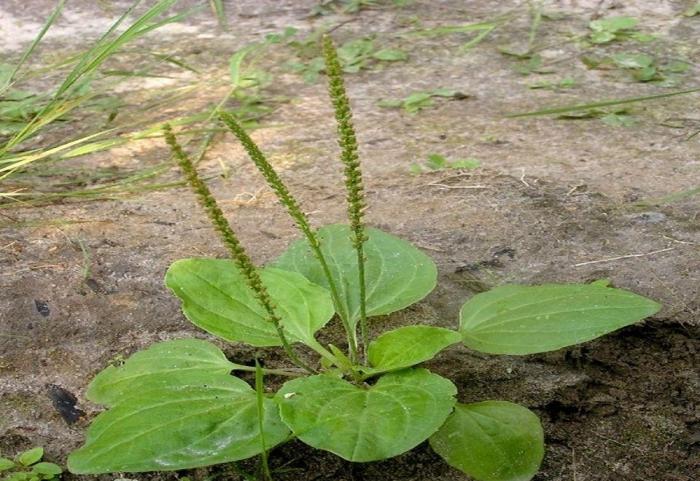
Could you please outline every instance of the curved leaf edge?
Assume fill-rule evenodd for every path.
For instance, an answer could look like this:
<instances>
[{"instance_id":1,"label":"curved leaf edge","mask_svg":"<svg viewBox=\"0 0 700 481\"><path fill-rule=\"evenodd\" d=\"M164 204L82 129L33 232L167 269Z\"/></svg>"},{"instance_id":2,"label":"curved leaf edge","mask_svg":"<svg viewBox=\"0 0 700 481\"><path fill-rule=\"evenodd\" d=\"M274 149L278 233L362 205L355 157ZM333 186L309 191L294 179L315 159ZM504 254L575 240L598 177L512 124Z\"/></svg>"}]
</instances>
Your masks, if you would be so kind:
<instances>
[{"instance_id":1,"label":"curved leaf edge","mask_svg":"<svg viewBox=\"0 0 700 481\"><path fill-rule=\"evenodd\" d=\"M428 441L434 452L453 468L471 477L476 481L529 481L539 472L545 453L544 433L541 421L539 416L526 407L520 404L502 400L486 400L467 404L459 403L456 404L453 411L438 431L431 436ZM539 448L539 452L535 463L536 467L523 475L518 475L511 477L500 477L495 475L495 473L491 476L482 476L468 469L464 469L447 459L448 455L436 446L436 438L441 432L450 422L453 416L457 415L458 410L471 407L478 407L487 405L496 406L503 406L520 411L522 413L527 413L531 421L536 420L538 428L535 434L536 439L534 448ZM492 448L496 445L489 441L489 447Z\"/></svg>"},{"instance_id":2,"label":"curved leaf edge","mask_svg":"<svg viewBox=\"0 0 700 481\"><path fill-rule=\"evenodd\" d=\"M629 290L611 287L608 279L602 279L587 284L575 283L553 283L526 285L522 284L505 284L474 296L466 300L460 309L459 316L459 331L462 335L462 342L465 347L488 354L499 355L528 355L555 351L577 345L594 340L634 324L654 315L663 307L660 303ZM487 295L497 290L506 290L521 288L540 288L552 287L593 287L601 290L605 289L635 296L641 301L646 301L648 309L644 314L614 328L590 335L574 342L564 343L544 348L507 348L503 347L484 349L482 340L472 334L464 325L464 311L472 300L481 295Z\"/></svg>"},{"instance_id":3,"label":"curved leaf edge","mask_svg":"<svg viewBox=\"0 0 700 481\"><path fill-rule=\"evenodd\" d=\"M366 314L370 318L385 316L400 311L420 302L432 292L437 285L437 266L432 258L411 242L403 238L376 227L366 226L366 233L370 236L375 232L388 236L403 243L419 252L424 258L430 271L430 286L422 295L409 303L401 303L399 307L393 307L387 311L386 307L381 309L375 308ZM281 261L288 253L292 248L298 245L305 245L308 249L308 240L303 237L292 242L279 257L268 264L269 267L275 267L292 272L300 272L287 267L280 266ZM343 228L351 229L348 224L338 223L324 225L316 230L320 238L322 238L324 229ZM353 322L357 322L359 319L358 315L353 316L349 316ZM342 312L337 314L342 316Z\"/></svg>"}]
</instances>

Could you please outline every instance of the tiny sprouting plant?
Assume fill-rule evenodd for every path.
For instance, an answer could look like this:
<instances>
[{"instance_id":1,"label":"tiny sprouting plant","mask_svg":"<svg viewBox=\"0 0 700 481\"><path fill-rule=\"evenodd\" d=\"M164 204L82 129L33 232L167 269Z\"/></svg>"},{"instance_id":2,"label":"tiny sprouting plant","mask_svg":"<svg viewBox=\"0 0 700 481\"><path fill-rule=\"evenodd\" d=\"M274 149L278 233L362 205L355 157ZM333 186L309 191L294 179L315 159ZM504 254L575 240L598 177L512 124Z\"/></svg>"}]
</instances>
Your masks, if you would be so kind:
<instances>
[{"instance_id":1,"label":"tiny sprouting plant","mask_svg":"<svg viewBox=\"0 0 700 481\"><path fill-rule=\"evenodd\" d=\"M466 169L470 170L477 169L481 165L480 161L474 158L467 158L463 159L449 160L444 156L440 154L430 154L424 164L413 163L410 167L411 174L419 174L423 172L427 169L430 171L438 171L450 169Z\"/></svg>"},{"instance_id":2,"label":"tiny sprouting plant","mask_svg":"<svg viewBox=\"0 0 700 481\"><path fill-rule=\"evenodd\" d=\"M13 459L2 457L0 455L0 481L53 481L59 478L62 473L61 467L56 464L48 462L41 462L45 451L40 447L36 447L20 453Z\"/></svg>"},{"instance_id":3,"label":"tiny sprouting plant","mask_svg":"<svg viewBox=\"0 0 700 481\"><path fill-rule=\"evenodd\" d=\"M604 70L618 69L627 73L630 79L639 82L655 82L665 86L673 86L679 83L681 75L687 73L690 68L690 63L680 59L671 59L664 61L646 53L622 51L606 57L584 56L581 59L588 68Z\"/></svg>"},{"instance_id":4,"label":"tiny sprouting plant","mask_svg":"<svg viewBox=\"0 0 700 481\"><path fill-rule=\"evenodd\" d=\"M109 408L92 421L83 447L69 455L68 468L78 474L178 470L236 461L260 455L258 477L268 480L274 475L267 463L268 451L294 438L353 462L368 462L397 456L425 441L452 466L480 481L529 480L537 471L544 454L543 429L536 415L524 407L507 401L491 400L463 404L456 401L457 388L450 380L419 366L455 343L488 354L524 355L554 350L590 340L654 314L660 305L634 293L610 287L605 280L588 284L504 285L472 297L461 307L458 329L413 324L370 336L382 327L373 318L395 312L421 300L436 286L437 268L431 259L408 242L366 225L363 215L366 207L356 138L338 57L329 37L323 39L325 67L336 118L347 193L348 223L313 227L297 201L261 151L233 116L221 111L220 118L237 137L303 235L269 266L255 267L213 197L168 126L163 131L175 157L231 255L231 259L194 258L178 260L170 266L164 282L181 301L185 316L198 327L226 341L261 347L282 346L293 366L266 367L235 364L210 342L189 338L158 343L130 357L123 365L106 367L89 385L86 397ZM346 335L344 345L322 345L315 336L336 315ZM264 392L263 376L290 377L276 393ZM230 373L234 371L255 372L255 388Z\"/></svg>"},{"instance_id":5,"label":"tiny sprouting plant","mask_svg":"<svg viewBox=\"0 0 700 481\"><path fill-rule=\"evenodd\" d=\"M404 61L408 59L408 54L402 50L390 48L378 48L373 38L367 37L348 41L337 49L337 53L342 70L346 74L356 73L362 70L371 68L384 63ZM301 75L306 83L315 83L325 68L325 63L323 55L318 49L318 39L324 33L320 29L310 35L305 39L293 41L289 43L296 51L298 60L290 62L287 65L291 70Z\"/></svg>"},{"instance_id":6,"label":"tiny sprouting plant","mask_svg":"<svg viewBox=\"0 0 700 481\"><path fill-rule=\"evenodd\" d=\"M653 35L640 32L636 28L639 21L636 18L624 16L612 16L591 21L588 26L591 31L589 35L590 42L594 44L602 44L629 39L642 42L646 42L656 39Z\"/></svg>"},{"instance_id":7,"label":"tiny sprouting plant","mask_svg":"<svg viewBox=\"0 0 700 481\"><path fill-rule=\"evenodd\" d=\"M683 16L688 17L692 17L698 15L700 15L700 2L697 3L691 6L683 12Z\"/></svg>"},{"instance_id":8,"label":"tiny sprouting plant","mask_svg":"<svg viewBox=\"0 0 700 481\"><path fill-rule=\"evenodd\" d=\"M415 92L402 99L385 99L378 102L378 107L389 108L401 108L408 113L414 114L424 109L434 106L433 98L447 98L461 100L468 98L469 96L455 90L444 88L437 88L430 91L423 91Z\"/></svg>"}]
</instances>

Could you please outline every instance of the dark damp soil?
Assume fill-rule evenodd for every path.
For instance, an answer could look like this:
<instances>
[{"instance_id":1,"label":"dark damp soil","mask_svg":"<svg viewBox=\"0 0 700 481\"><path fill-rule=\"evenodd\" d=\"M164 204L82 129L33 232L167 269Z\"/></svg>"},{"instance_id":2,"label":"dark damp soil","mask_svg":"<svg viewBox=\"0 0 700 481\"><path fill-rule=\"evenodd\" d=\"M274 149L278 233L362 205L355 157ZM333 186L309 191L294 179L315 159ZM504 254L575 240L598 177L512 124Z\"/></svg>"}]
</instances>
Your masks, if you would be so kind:
<instances>
[{"instance_id":1,"label":"dark damp soil","mask_svg":"<svg viewBox=\"0 0 700 481\"><path fill-rule=\"evenodd\" d=\"M558 64L561 75L576 75L582 86L570 92L528 90L509 58L500 55L495 46L522 41L530 30L527 17L513 22L465 56L453 53L466 38L399 38L415 16L428 26L485 20L515 5L505 2L414 2L402 9L368 9L335 33L340 40L374 33L411 52L410 61L348 76L366 177L369 223L411 241L435 259L439 269L438 288L423 301L405 311L377 319L371 327L375 333L413 322L455 328L459 307L470 296L501 283L584 282L607 277L614 285L657 299L665 307L655 318L577 347L532 357L489 356L454 347L426 366L456 383L461 402L500 398L521 403L534 410L544 422L547 450L538 481L695 481L700 470L700 206L696 196L682 196L672 203L655 200L697 187L699 136L689 140L661 124L666 117L693 117L698 97L678 97L634 107L638 122L633 128L613 128L598 120L504 119L503 114L558 104L651 93L655 87L619 79L608 72L589 71L578 62ZM100 409L83 398L88 381L106 364L160 340L204 335L187 322L161 281L170 262L183 257L226 255L188 189L178 187L129 197L88 202L66 202L0 212L0 452L5 456L35 445L45 446L48 460L64 463L67 454L81 443L89 421ZM317 225L343 221L345 213L332 119L322 83L307 86L291 74L283 74L272 92L288 98L253 134ZM298 234L232 138L219 135L200 168L257 263L272 261ZM556 46L544 51L555 58L579 56L578 45L562 41L571 32L585 32L586 22L597 15L627 14L646 19L642 24L662 37L653 47L659 55L682 55L699 62L700 21L680 19L683 2L579 2L548 3L570 15L548 23L539 35ZM277 481L346 480L463 480L468 478L445 465L425 444L390 461L354 465L294 441L271 452ZM309 29L321 22L305 17L313 2L252 2L230 12L238 28L215 42L208 36L215 27L207 15L194 16L183 31L170 32L167 40L189 61L211 68L212 77L225 78L227 56L240 45L290 24ZM168 154L158 138L75 161L73 166L121 167L162 162ZM436 102L436 107L414 115L375 107L378 99L399 97L431 86L457 88L469 98ZM455 158L477 157L483 166L475 171L448 170L411 175L410 164L424 161L431 152ZM125 475L133 479L243 479L226 467L188 472ZM163 116L200 108L221 97L204 89ZM257 352L243 346L222 346L233 360L249 363ZM279 351L257 351L268 366L284 364ZM321 336L323 342L343 343L337 325ZM75 2L80 13L91 14L92 2ZM220 177L220 161L231 169L232 176ZM272 53L269 62L283 62L283 52ZM10 2L2 9L19 13L18 6ZM130 95L148 95L147 86ZM135 100L129 115L140 113Z\"/></svg>"}]
</instances>

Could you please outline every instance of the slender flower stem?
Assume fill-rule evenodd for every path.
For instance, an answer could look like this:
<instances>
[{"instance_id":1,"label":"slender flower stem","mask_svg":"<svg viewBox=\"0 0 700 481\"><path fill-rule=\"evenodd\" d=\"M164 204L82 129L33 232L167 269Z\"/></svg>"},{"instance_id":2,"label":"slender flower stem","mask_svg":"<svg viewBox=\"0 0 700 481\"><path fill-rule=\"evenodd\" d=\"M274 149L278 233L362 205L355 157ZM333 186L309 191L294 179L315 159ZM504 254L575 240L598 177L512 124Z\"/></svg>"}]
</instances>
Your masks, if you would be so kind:
<instances>
[{"instance_id":1,"label":"slender flower stem","mask_svg":"<svg viewBox=\"0 0 700 481\"><path fill-rule=\"evenodd\" d=\"M264 420L265 416L264 401L264 372L258 361L257 357L255 360L255 387L257 404L258 424L261 448L261 466L262 476L264 481L272 481L272 477L269 466L268 459L268 452L265 440L264 431L265 424Z\"/></svg>"},{"instance_id":2,"label":"slender flower stem","mask_svg":"<svg viewBox=\"0 0 700 481\"><path fill-rule=\"evenodd\" d=\"M251 159L263 176L268 184L306 238L314 255L320 264L328 283L335 309L339 315L346 331L351 359L356 360L357 356L357 344L355 333L350 324L349 315L343 308L336 284L321 248L321 242L316 232L311 226L306 215L300 208L298 203L272 166L257 145L231 114L221 111L219 115L222 121L239 140Z\"/></svg>"},{"instance_id":3,"label":"slender flower stem","mask_svg":"<svg viewBox=\"0 0 700 481\"><path fill-rule=\"evenodd\" d=\"M323 47L329 94L334 107L338 133L338 142L341 149L341 159L344 164L345 183L347 192L348 216L352 233L352 241L357 253L360 306L360 332L364 359L366 362L367 342L366 288L365 271L365 259L363 245L367 239L363 219L363 211L366 205L365 200L358 151L358 145L352 119L352 114L343 79L341 66L334 46L331 37L327 35L323 37Z\"/></svg>"},{"instance_id":4,"label":"slender flower stem","mask_svg":"<svg viewBox=\"0 0 700 481\"><path fill-rule=\"evenodd\" d=\"M310 372L314 372L312 368L299 359L286 338L280 318L276 313L271 299L268 292L261 279L257 270L241 244L207 186L201 179L189 158L177 141L170 125L166 124L163 128L164 136L188 182L197 195L201 204L207 213L214 227L219 233L230 252L232 259L243 275L248 285L261 305L267 313L276 330L285 351L292 361L298 366Z\"/></svg>"}]
</instances>

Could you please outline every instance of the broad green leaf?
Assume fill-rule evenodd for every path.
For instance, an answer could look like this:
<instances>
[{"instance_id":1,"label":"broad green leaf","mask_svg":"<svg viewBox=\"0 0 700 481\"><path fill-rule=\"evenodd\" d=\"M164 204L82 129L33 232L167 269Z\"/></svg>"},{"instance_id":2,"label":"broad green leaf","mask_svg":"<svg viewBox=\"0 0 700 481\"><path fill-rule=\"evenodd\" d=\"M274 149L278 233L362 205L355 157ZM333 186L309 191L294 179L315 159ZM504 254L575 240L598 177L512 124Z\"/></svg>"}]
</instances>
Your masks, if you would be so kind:
<instances>
[{"instance_id":1,"label":"broad green leaf","mask_svg":"<svg viewBox=\"0 0 700 481\"><path fill-rule=\"evenodd\" d=\"M606 31L598 31L591 33L590 38L593 43L600 44L610 42L616 38L616 34Z\"/></svg>"},{"instance_id":2,"label":"broad green leaf","mask_svg":"<svg viewBox=\"0 0 700 481\"><path fill-rule=\"evenodd\" d=\"M357 39L346 43L337 49L337 52L341 65L346 68L360 62L365 58L370 55L374 48L372 40L368 39Z\"/></svg>"},{"instance_id":3,"label":"broad green leaf","mask_svg":"<svg viewBox=\"0 0 700 481\"><path fill-rule=\"evenodd\" d=\"M399 238L373 228L367 228L368 239L364 245L366 290L367 294L367 316L384 315L404 308L422 299L435 287L437 272L436 266L431 259L409 243ZM341 304L339 314L354 326L359 319L359 283L356 250L352 247L350 228L345 225L329 225L319 229L318 234L321 241L321 249L325 256L339 293ZM292 244L288 249L273 265L278 268L301 273L312 282L328 288L328 282L319 263L305 240L299 240Z\"/></svg>"},{"instance_id":4,"label":"broad green leaf","mask_svg":"<svg viewBox=\"0 0 700 481\"><path fill-rule=\"evenodd\" d=\"M140 390L153 387L158 383L165 386L173 382L182 383L190 380L194 382L206 375L228 375L235 367L217 347L206 341L194 339L181 339L154 344L146 350L135 353L121 367L109 366L99 373L89 385L86 397L96 403L112 406L122 398ZM242 390L246 390L248 386L244 381L238 380Z\"/></svg>"},{"instance_id":5,"label":"broad green leaf","mask_svg":"<svg viewBox=\"0 0 700 481\"><path fill-rule=\"evenodd\" d=\"M450 163L450 168L461 169L474 169L479 168L481 164L479 160L474 158L469 158L465 159L459 159Z\"/></svg>"},{"instance_id":6,"label":"broad green leaf","mask_svg":"<svg viewBox=\"0 0 700 481\"><path fill-rule=\"evenodd\" d=\"M403 106L405 110L409 113L415 113L419 111L432 105L433 104L432 97L432 93L428 92L415 92L406 97L403 102Z\"/></svg>"},{"instance_id":7,"label":"broad green leaf","mask_svg":"<svg viewBox=\"0 0 700 481\"><path fill-rule=\"evenodd\" d=\"M647 82L653 80L660 79L664 78L659 75L656 67L652 65L653 66L644 67L638 70L635 70L633 73L635 80L642 82Z\"/></svg>"},{"instance_id":8,"label":"broad green leaf","mask_svg":"<svg viewBox=\"0 0 700 481\"><path fill-rule=\"evenodd\" d=\"M632 17L620 16L610 17L592 21L588 24L590 29L596 32L609 32L614 33L623 30L633 29L638 24L638 20Z\"/></svg>"},{"instance_id":9,"label":"broad green leaf","mask_svg":"<svg viewBox=\"0 0 700 481\"><path fill-rule=\"evenodd\" d=\"M178 383L170 377L167 383L159 383L154 375L154 387L131 391L131 395L120 398L115 406L95 418L87 433L85 445L68 457L68 469L75 474L97 474L102 473L160 471L187 469L244 459L261 453L260 429L256 393L251 387L242 388L240 380L225 374L202 375L198 383L191 379ZM268 398L265 402L264 435L266 448L270 448L287 439L288 430L280 420L277 405Z\"/></svg>"},{"instance_id":10,"label":"broad green leaf","mask_svg":"<svg viewBox=\"0 0 700 481\"><path fill-rule=\"evenodd\" d=\"M40 461L43 456L44 452L43 447L36 447L23 452L17 457L17 461L24 466L29 466Z\"/></svg>"},{"instance_id":11,"label":"broad green leaf","mask_svg":"<svg viewBox=\"0 0 700 481\"><path fill-rule=\"evenodd\" d=\"M658 37L654 35L636 31L633 31L628 33L629 38L636 41L641 42L650 42L654 40Z\"/></svg>"},{"instance_id":12,"label":"broad green leaf","mask_svg":"<svg viewBox=\"0 0 700 481\"><path fill-rule=\"evenodd\" d=\"M408 59L408 55L404 51L400 50L390 49L383 49L373 53L372 55L375 59L385 61L403 61Z\"/></svg>"},{"instance_id":13,"label":"broad green leaf","mask_svg":"<svg viewBox=\"0 0 700 481\"><path fill-rule=\"evenodd\" d=\"M641 53L632 53L622 52L613 55L612 59L617 66L622 68L637 69L641 69L651 67L655 62L654 58L649 55Z\"/></svg>"},{"instance_id":14,"label":"broad green leaf","mask_svg":"<svg viewBox=\"0 0 700 481\"><path fill-rule=\"evenodd\" d=\"M700 2L699 2L694 5L690 7L683 12L683 15L687 17L692 17L700 14Z\"/></svg>"},{"instance_id":15,"label":"broad green leaf","mask_svg":"<svg viewBox=\"0 0 700 481\"><path fill-rule=\"evenodd\" d=\"M486 401L472 404L458 404L443 426L430 439L431 447L452 466L464 472L478 481L526 481L531 479L538 470L544 454L544 443L542 426L538 417L524 406L504 401Z\"/></svg>"},{"instance_id":16,"label":"broad green leaf","mask_svg":"<svg viewBox=\"0 0 700 481\"><path fill-rule=\"evenodd\" d=\"M443 156L439 154L430 154L426 163L427 167L433 170L439 170L445 168L447 165L447 159Z\"/></svg>"},{"instance_id":17,"label":"broad green leaf","mask_svg":"<svg viewBox=\"0 0 700 481\"><path fill-rule=\"evenodd\" d=\"M420 325L402 327L385 333L370 343L368 350L368 357L372 368L370 372L374 373L395 370L412 366L431 359L439 352L447 347L460 341L462 337L458 332L443 328Z\"/></svg>"},{"instance_id":18,"label":"broad green leaf","mask_svg":"<svg viewBox=\"0 0 700 481\"><path fill-rule=\"evenodd\" d=\"M62 468L56 464L48 462L40 462L32 465L32 472L42 475L50 477L59 476L62 472Z\"/></svg>"},{"instance_id":19,"label":"broad green leaf","mask_svg":"<svg viewBox=\"0 0 700 481\"><path fill-rule=\"evenodd\" d=\"M683 73L687 72L690 68L691 64L685 61L679 60L675 61L672 61L664 67L664 70L671 73Z\"/></svg>"},{"instance_id":20,"label":"broad green leaf","mask_svg":"<svg viewBox=\"0 0 700 481\"><path fill-rule=\"evenodd\" d=\"M455 90L446 88L437 88L430 92L431 96L444 97L449 98L453 98L462 94Z\"/></svg>"},{"instance_id":21,"label":"broad green leaf","mask_svg":"<svg viewBox=\"0 0 700 481\"><path fill-rule=\"evenodd\" d=\"M397 99L384 99L377 102L377 106L384 108L399 108L403 106L403 100Z\"/></svg>"},{"instance_id":22,"label":"broad green leaf","mask_svg":"<svg viewBox=\"0 0 700 481\"><path fill-rule=\"evenodd\" d=\"M390 373L380 378L375 385L359 387L332 375L318 375L286 382L276 396L283 420L300 440L313 447L332 452L349 461L365 462L389 458L410 450L436 432L452 410L455 403L456 388L450 381L423 369L410 369Z\"/></svg>"},{"instance_id":23,"label":"broad green leaf","mask_svg":"<svg viewBox=\"0 0 700 481\"><path fill-rule=\"evenodd\" d=\"M535 286L509 285L498 287L490 291L476 295L463 305L460 315L460 329L466 346L486 353L519 355L550 351L590 340L636 322L657 312L661 308L658 303L628 291L607 287L602 283L587 284L554 284Z\"/></svg>"},{"instance_id":24,"label":"broad green leaf","mask_svg":"<svg viewBox=\"0 0 700 481\"><path fill-rule=\"evenodd\" d=\"M185 259L174 262L170 267L165 278L166 285L182 300L183 311L190 321L205 330L227 341L240 341L256 346L279 346L281 343L274 326L233 261L220 259ZM328 322L334 313L332 301L327 290L310 282L298 273L272 268L260 269L261 279L269 292L290 342L314 343L313 334Z\"/></svg>"},{"instance_id":25,"label":"broad green leaf","mask_svg":"<svg viewBox=\"0 0 700 481\"><path fill-rule=\"evenodd\" d=\"M3 471L13 468L16 464L10 459L2 457L0 457L0 472ZM0 67L2 67L1 63Z\"/></svg>"},{"instance_id":26,"label":"broad green leaf","mask_svg":"<svg viewBox=\"0 0 700 481\"><path fill-rule=\"evenodd\" d=\"M3 478L2 477L2 481L29 481L30 479L30 473L28 472L21 471L17 471L15 472L9 473L8 475Z\"/></svg>"}]
</instances>

